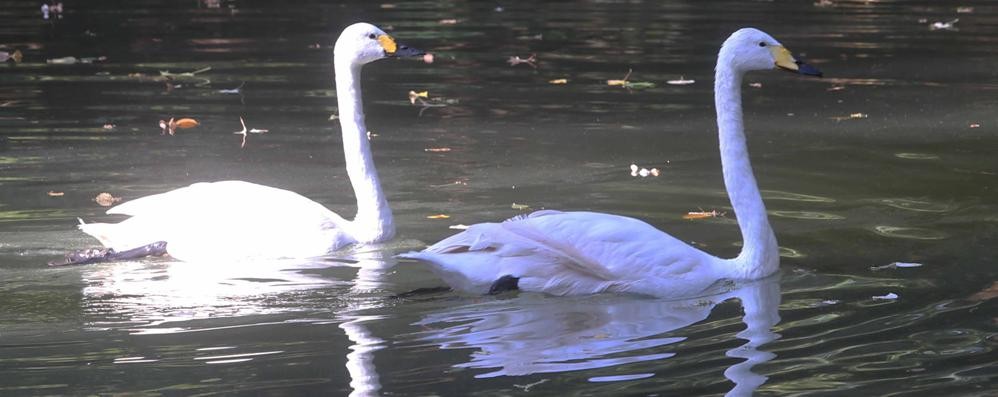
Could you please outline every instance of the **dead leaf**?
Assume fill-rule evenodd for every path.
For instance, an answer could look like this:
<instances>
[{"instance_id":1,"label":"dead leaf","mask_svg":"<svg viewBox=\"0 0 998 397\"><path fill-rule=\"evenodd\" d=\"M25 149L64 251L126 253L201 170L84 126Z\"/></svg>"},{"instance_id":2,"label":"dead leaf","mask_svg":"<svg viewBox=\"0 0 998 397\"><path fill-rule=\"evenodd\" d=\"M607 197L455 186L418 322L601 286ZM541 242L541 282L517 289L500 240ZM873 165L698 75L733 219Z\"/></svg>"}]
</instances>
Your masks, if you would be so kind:
<instances>
[{"instance_id":1,"label":"dead leaf","mask_svg":"<svg viewBox=\"0 0 998 397\"><path fill-rule=\"evenodd\" d=\"M46 194L51 197L60 197L64 196L65 192L50 191Z\"/></svg>"},{"instance_id":2,"label":"dead leaf","mask_svg":"<svg viewBox=\"0 0 998 397\"><path fill-rule=\"evenodd\" d=\"M435 214L437 215L432 215L425 217L428 219L449 219L450 217L449 215L443 214Z\"/></svg>"},{"instance_id":3,"label":"dead leaf","mask_svg":"<svg viewBox=\"0 0 998 397\"><path fill-rule=\"evenodd\" d=\"M528 205L522 204L512 203L511 208L517 210L526 210L530 208L530 206Z\"/></svg>"},{"instance_id":4,"label":"dead leaf","mask_svg":"<svg viewBox=\"0 0 998 397\"><path fill-rule=\"evenodd\" d=\"M536 61L536 54L532 54L527 58L521 58L518 56L511 56L507 61L511 66L515 66L519 64L526 64L534 68L537 68Z\"/></svg>"},{"instance_id":5,"label":"dead leaf","mask_svg":"<svg viewBox=\"0 0 998 397\"><path fill-rule=\"evenodd\" d=\"M458 20L456 19L442 19L437 22L441 25L453 25L458 23Z\"/></svg>"},{"instance_id":6,"label":"dead leaf","mask_svg":"<svg viewBox=\"0 0 998 397\"><path fill-rule=\"evenodd\" d=\"M561 79L554 79L549 81L550 84L560 85L569 83L568 82L568 79L564 78L559 78Z\"/></svg>"},{"instance_id":7,"label":"dead leaf","mask_svg":"<svg viewBox=\"0 0 998 397\"><path fill-rule=\"evenodd\" d=\"M980 291L969 297L970 300L980 301L984 301L993 299L998 297L998 280L990 286L981 291Z\"/></svg>"},{"instance_id":8,"label":"dead leaf","mask_svg":"<svg viewBox=\"0 0 998 397\"><path fill-rule=\"evenodd\" d=\"M122 200L122 198L113 196L109 193L105 192L102 192L95 197L94 200L96 202L101 206L105 207L109 207Z\"/></svg>"},{"instance_id":9,"label":"dead leaf","mask_svg":"<svg viewBox=\"0 0 998 397\"><path fill-rule=\"evenodd\" d=\"M175 122L176 128L183 129L192 128L198 126L199 124L195 119L189 118L181 118Z\"/></svg>"},{"instance_id":10,"label":"dead leaf","mask_svg":"<svg viewBox=\"0 0 998 397\"><path fill-rule=\"evenodd\" d=\"M752 82L754 83L750 83L749 86L755 88L762 88L762 83L756 82Z\"/></svg>"},{"instance_id":11,"label":"dead leaf","mask_svg":"<svg viewBox=\"0 0 998 397\"><path fill-rule=\"evenodd\" d=\"M684 215L683 219L691 220L700 219L710 218L724 216L726 212L719 212L715 210L707 211L703 211L702 209L699 211L691 211Z\"/></svg>"},{"instance_id":12,"label":"dead leaf","mask_svg":"<svg viewBox=\"0 0 998 397\"><path fill-rule=\"evenodd\" d=\"M418 98L427 98L428 100L428 91L424 91L418 92L410 90L408 94L408 97L411 103L411 104L415 104Z\"/></svg>"}]
</instances>

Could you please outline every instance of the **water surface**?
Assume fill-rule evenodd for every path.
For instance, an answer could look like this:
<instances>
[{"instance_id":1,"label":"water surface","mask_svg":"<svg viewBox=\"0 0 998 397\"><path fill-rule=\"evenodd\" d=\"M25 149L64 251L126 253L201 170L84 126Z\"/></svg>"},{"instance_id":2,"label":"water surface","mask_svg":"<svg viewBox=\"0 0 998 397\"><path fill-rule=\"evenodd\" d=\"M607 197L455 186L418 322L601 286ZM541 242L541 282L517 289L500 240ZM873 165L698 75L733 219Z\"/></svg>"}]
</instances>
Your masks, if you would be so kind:
<instances>
[{"instance_id":1,"label":"water surface","mask_svg":"<svg viewBox=\"0 0 998 397\"><path fill-rule=\"evenodd\" d=\"M43 19L36 3L0 1L0 51L22 50L25 59L0 66L0 395L132 393L160 394L503 395L832 395L849 390L861 395L987 395L996 377L994 288L998 215L994 53L998 8L987 2L948 3L887 1L783 2L756 1L674 2L571 1L519 3L439 1L411 2L300 2L292 7L252 1L146 2L66 2L61 18ZM713 60L723 38L742 25L763 28L827 74L822 80L764 71L746 77L745 114L753 162L784 255L780 277L729 287L725 294L675 301L612 295L566 298L527 294L481 297L448 292L404 293L443 285L419 264L391 258L454 233L448 226L509 218L530 209L596 210L635 216L719 256L735 255L740 237L721 184L711 93ZM362 19L390 29L400 41L434 52L436 62L382 61L364 68L365 108L379 171L395 212L400 236L391 243L304 262L186 264L162 259L51 269L45 262L96 243L75 230L76 220L112 220L92 198L104 191L127 200L201 181L237 178L296 191L346 215L354 209L343 166L332 81L331 48L339 29ZM201 126L162 136L156 123L172 117L196 117ZM408 101L408 91L427 91L444 106L423 109ZM635 90L606 86L630 71L630 80L654 82L655 88ZM241 144L239 116L251 127L270 130ZM699 210L729 212L722 217L690 221L681 216ZM659 177L631 177L629 164L662 170ZM103 57L99 63L49 64L49 59ZM508 57L536 54L537 66L507 64ZM184 73L212 69L176 79L169 90L159 72ZM922 263L922 267L870 270L897 261ZM929 23L956 19L956 30L930 30ZM669 85L682 77L694 84Z\"/></svg>"}]
</instances>

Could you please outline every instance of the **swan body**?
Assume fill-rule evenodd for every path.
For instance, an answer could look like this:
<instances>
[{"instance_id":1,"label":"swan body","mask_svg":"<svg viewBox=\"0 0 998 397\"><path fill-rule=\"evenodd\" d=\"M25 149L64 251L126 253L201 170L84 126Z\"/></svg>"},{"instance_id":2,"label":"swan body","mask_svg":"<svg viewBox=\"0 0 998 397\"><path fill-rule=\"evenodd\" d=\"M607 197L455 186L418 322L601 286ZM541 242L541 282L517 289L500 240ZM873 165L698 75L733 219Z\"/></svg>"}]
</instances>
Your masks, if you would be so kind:
<instances>
[{"instance_id":1,"label":"swan body","mask_svg":"<svg viewBox=\"0 0 998 397\"><path fill-rule=\"evenodd\" d=\"M96 238L107 247L120 251L162 241L170 255L181 260L219 260L245 258L299 258L320 256L354 243L375 243L392 239L395 231L391 212L379 181L366 135L360 87L360 72L363 65L382 58L422 55L420 51L397 43L381 29L366 23L357 23L345 28L334 46L334 64L337 98L347 171L357 200L357 214L353 220L347 220L314 201L291 191L240 181L225 181L196 184L164 193L143 197L108 209L107 214L129 215L128 219L118 223L80 223L79 229Z\"/></svg>"},{"instance_id":2,"label":"swan body","mask_svg":"<svg viewBox=\"0 0 998 397\"><path fill-rule=\"evenodd\" d=\"M512 279L516 289L560 295L574 295L607 292L621 292L666 297L684 297L702 294L715 284L727 280L750 280L762 278L777 271L779 263L778 246L750 165L742 123L741 92L742 75L750 70L782 69L807 75L821 75L817 70L794 59L780 43L764 32L751 28L737 30L726 40L719 52L715 80L715 97L723 175L727 191L738 220L744 243L741 253L733 259L722 259L699 250L637 219L615 215L591 212L540 211L498 223L476 224L421 251L401 255L427 262L432 270L453 288L474 293L495 292L498 285L507 286Z\"/></svg>"}]
</instances>

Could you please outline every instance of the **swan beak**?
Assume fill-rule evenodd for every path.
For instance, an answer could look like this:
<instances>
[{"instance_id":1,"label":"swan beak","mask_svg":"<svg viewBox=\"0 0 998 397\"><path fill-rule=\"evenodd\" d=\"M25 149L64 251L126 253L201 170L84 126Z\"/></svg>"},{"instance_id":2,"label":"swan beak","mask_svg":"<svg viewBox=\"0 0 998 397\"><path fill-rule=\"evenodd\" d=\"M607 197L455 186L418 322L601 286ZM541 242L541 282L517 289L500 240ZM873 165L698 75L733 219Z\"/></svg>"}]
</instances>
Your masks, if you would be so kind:
<instances>
[{"instance_id":1,"label":"swan beak","mask_svg":"<svg viewBox=\"0 0 998 397\"><path fill-rule=\"evenodd\" d=\"M782 46L769 46L770 50L775 60L775 67L788 71L804 75L821 77L824 74L816 68L801 61L795 59L791 54L789 50Z\"/></svg>"},{"instance_id":2,"label":"swan beak","mask_svg":"<svg viewBox=\"0 0 998 397\"><path fill-rule=\"evenodd\" d=\"M384 50L387 57L408 57L421 56L425 54L425 52L405 45L397 44L393 38L387 35L380 35L377 39Z\"/></svg>"}]
</instances>

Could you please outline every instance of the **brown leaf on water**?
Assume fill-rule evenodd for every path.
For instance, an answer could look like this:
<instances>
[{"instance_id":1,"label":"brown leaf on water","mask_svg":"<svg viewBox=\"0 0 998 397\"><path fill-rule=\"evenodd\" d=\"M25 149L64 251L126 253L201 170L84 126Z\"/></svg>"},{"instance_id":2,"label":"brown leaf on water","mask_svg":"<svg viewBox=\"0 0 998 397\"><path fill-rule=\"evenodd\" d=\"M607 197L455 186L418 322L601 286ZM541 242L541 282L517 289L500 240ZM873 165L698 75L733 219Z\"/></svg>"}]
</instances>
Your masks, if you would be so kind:
<instances>
[{"instance_id":1,"label":"brown leaf on water","mask_svg":"<svg viewBox=\"0 0 998 397\"><path fill-rule=\"evenodd\" d=\"M60 197L64 196L65 192L50 191L46 194L51 197Z\"/></svg>"},{"instance_id":2,"label":"brown leaf on water","mask_svg":"<svg viewBox=\"0 0 998 397\"><path fill-rule=\"evenodd\" d=\"M412 105L413 104L414 105L419 98L427 98L428 100L428 91L424 91L416 92L417 91L410 90L408 94L408 97Z\"/></svg>"},{"instance_id":3,"label":"brown leaf on water","mask_svg":"<svg viewBox=\"0 0 998 397\"><path fill-rule=\"evenodd\" d=\"M990 286L981 291L980 291L969 297L970 300L979 301L985 301L993 299L998 297L998 280Z\"/></svg>"},{"instance_id":4,"label":"brown leaf on water","mask_svg":"<svg viewBox=\"0 0 998 397\"><path fill-rule=\"evenodd\" d=\"M550 84L559 85L567 84L568 83L568 79L564 78L559 78L561 79L554 79L549 81Z\"/></svg>"},{"instance_id":5,"label":"brown leaf on water","mask_svg":"<svg viewBox=\"0 0 998 397\"><path fill-rule=\"evenodd\" d=\"M189 118L182 118L175 121L176 128L183 129L192 128L197 126L200 124L195 119Z\"/></svg>"},{"instance_id":6,"label":"brown leaf on water","mask_svg":"<svg viewBox=\"0 0 998 397\"><path fill-rule=\"evenodd\" d=\"M122 200L122 198L113 196L109 193L105 192L102 192L95 197L94 200L96 202L101 206L105 207L109 207Z\"/></svg>"},{"instance_id":7,"label":"brown leaf on water","mask_svg":"<svg viewBox=\"0 0 998 397\"><path fill-rule=\"evenodd\" d=\"M425 218L429 219L446 219L450 218L450 216L445 214L438 214L434 215L430 215Z\"/></svg>"}]
</instances>

